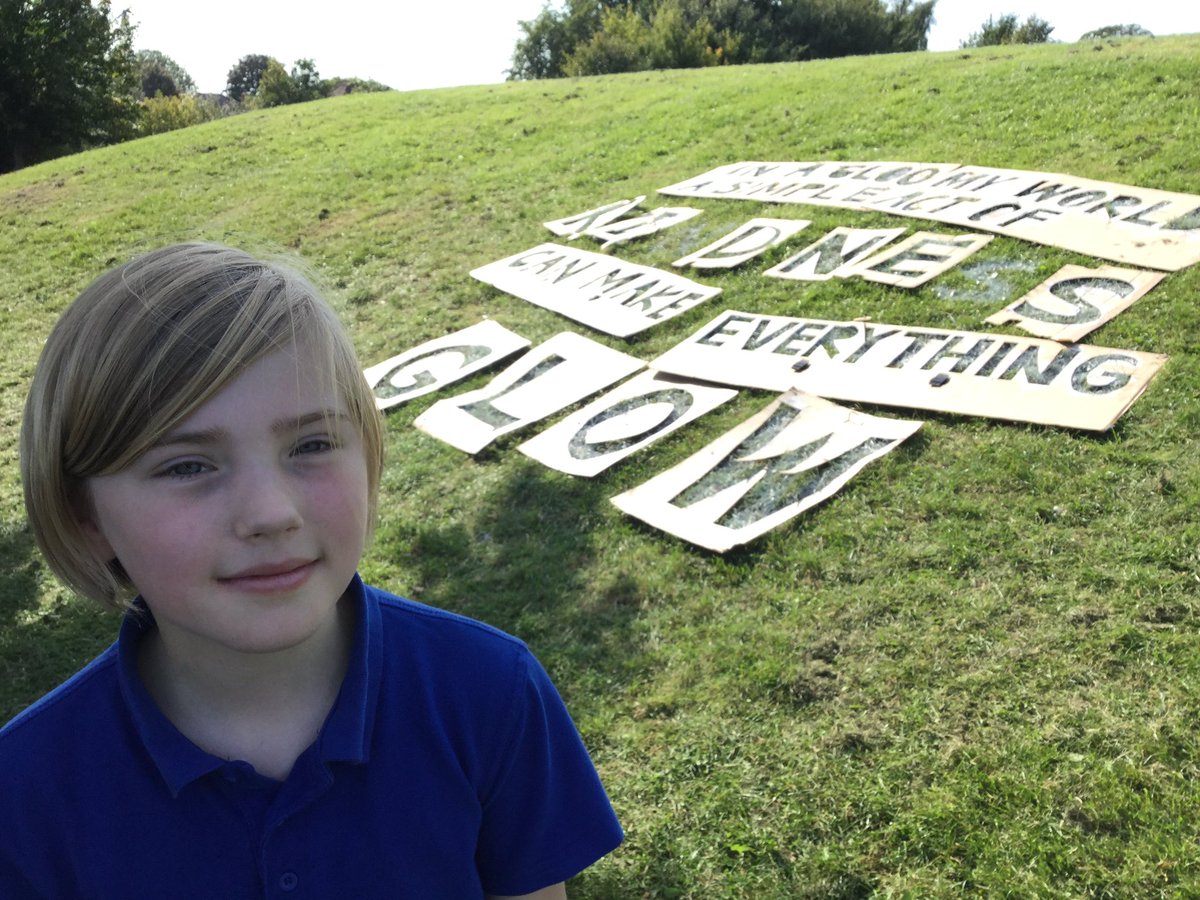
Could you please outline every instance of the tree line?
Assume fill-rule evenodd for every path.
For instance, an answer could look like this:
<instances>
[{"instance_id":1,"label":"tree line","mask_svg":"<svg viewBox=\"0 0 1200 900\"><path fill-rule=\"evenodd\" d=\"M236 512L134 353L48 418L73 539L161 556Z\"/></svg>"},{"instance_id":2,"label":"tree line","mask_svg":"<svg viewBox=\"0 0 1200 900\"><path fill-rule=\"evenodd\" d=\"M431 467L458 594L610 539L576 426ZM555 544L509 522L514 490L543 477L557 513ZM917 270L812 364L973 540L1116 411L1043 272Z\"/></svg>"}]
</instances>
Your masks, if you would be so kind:
<instances>
[{"instance_id":1,"label":"tree line","mask_svg":"<svg viewBox=\"0 0 1200 900\"><path fill-rule=\"evenodd\" d=\"M535 19L520 22L521 36L513 49L509 80L586 76L655 69L810 60L855 55L926 50L937 0L563 0L556 7L548 3ZM1054 26L1033 14L1022 23L1013 13L989 18L959 46L964 48L1048 42ZM1109 25L1084 34L1081 41L1147 35L1151 33L1137 25Z\"/></svg>"},{"instance_id":2,"label":"tree line","mask_svg":"<svg viewBox=\"0 0 1200 900\"><path fill-rule=\"evenodd\" d=\"M187 72L162 51L132 49L134 30L126 12L115 17L109 0L0 0L0 173L87 148L184 127L241 111L307 101L339 92L388 89L385 85L360 79L321 79L313 59L298 59L290 69L263 53L244 56L230 69L222 95L201 95ZM650 69L793 61L926 49L936 0L563 0L557 9L547 4L538 17L521 23L508 77L513 80L606 74ZM1034 15L1022 23L1012 14L988 19L961 47L1047 42L1054 27ZM1089 32L1083 39L1103 39L1150 34L1138 25L1111 25Z\"/></svg>"},{"instance_id":3,"label":"tree line","mask_svg":"<svg viewBox=\"0 0 1200 900\"><path fill-rule=\"evenodd\" d=\"M566 0L561 9L544 8L538 18L520 23L522 34L514 49L509 77L513 80L606 74L658 68L688 68L715 65L809 60L861 54L925 50L936 0L763 0Z\"/></svg>"},{"instance_id":4,"label":"tree line","mask_svg":"<svg viewBox=\"0 0 1200 900\"><path fill-rule=\"evenodd\" d=\"M389 89L383 84L358 78L322 79L312 59L297 60L290 71L271 56L255 54L245 56L231 68L223 95L200 95L191 77L177 62L158 50L133 50L134 28L125 12L115 16L108 0L0 0L0 173L89 148L188 126L245 110L308 101L339 92Z\"/></svg>"},{"instance_id":5,"label":"tree line","mask_svg":"<svg viewBox=\"0 0 1200 900\"><path fill-rule=\"evenodd\" d=\"M1009 13L996 18L991 16L984 22L979 31L973 33L959 44L962 49L992 46L1044 43L1050 41L1054 26L1035 15L1031 15L1022 23L1015 14ZM1137 24L1118 24L1104 26L1081 34L1080 41L1152 36L1151 32Z\"/></svg>"}]
</instances>

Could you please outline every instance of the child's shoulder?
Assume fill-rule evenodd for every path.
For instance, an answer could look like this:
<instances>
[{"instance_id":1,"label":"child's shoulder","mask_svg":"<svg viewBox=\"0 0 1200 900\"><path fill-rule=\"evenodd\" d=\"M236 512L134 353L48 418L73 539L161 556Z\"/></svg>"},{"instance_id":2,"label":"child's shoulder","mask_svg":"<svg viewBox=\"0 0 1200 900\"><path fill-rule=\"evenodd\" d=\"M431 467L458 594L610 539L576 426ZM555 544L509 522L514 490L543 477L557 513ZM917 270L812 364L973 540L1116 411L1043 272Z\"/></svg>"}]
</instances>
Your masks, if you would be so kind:
<instances>
[{"instance_id":1,"label":"child's shoulder","mask_svg":"<svg viewBox=\"0 0 1200 900\"><path fill-rule=\"evenodd\" d=\"M390 638L418 646L427 645L440 650L468 649L499 654L503 656L523 655L529 652L524 641L495 627L461 614L442 609L400 596L370 585L365 585L366 592L378 605L382 622Z\"/></svg>"},{"instance_id":2,"label":"child's shoulder","mask_svg":"<svg viewBox=\"0 0 1200 900\"><path fill-rule=\"evenodd\" d=\"M100 708L109 706L119 688L117 670L117 648L114 644L72 676L18 714L0 729L0 760L7 759L8 747L29 742L55 741L64 733L77 735L81 725L91 719Z\"/></svg>"},{"instance_id":3,"label":"child's shoulder","mask_svg":"<svg viewBox=\"0 0 1200 900\"><path fill-rule=\"evenodd\" d=\"M66 681L17 715L0 730L0 817L15 815L20 808L23 817L49 815L56 806L45 802L46 783L58 782L68 771L81 780L84 772L105 770L109 765L118 763L130 750L123 734L117 656L114 646L110 648Z\"/></svg>"},{"instance_id":4,"label":"child's shoulder","mask_svg":"<svg viewBox=\"0 0 1200 900\"><path fill-rule=\"evenodd\" d=\"M543 668L523 641L495 627L463 615L436 608L367 586L368 608L376 611L378 627L365 629L372 648L366 651L368 669L378 673L388 685L427 686L418 693L431 699L438 714L455 707L479 723L487 721L495 709L511 709L527 701L531 691L535 695L555 693ZM380 669L371 665L372 650L377 653ZM404 701L405 706L415 702L410 695Z\"/></svg>"}]
</instances>

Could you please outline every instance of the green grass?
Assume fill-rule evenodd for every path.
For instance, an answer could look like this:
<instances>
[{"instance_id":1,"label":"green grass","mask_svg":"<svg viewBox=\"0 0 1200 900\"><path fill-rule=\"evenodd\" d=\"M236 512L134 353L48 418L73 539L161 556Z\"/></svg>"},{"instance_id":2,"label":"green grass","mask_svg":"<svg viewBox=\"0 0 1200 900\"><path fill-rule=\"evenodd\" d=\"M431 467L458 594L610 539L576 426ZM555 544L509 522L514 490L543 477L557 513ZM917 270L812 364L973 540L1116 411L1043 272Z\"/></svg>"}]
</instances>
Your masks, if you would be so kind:
<instances>
[{"instance_id":1,"label":"green grass","mask_svg":"<svg viewBox=\"0 0 1200 900\"><path fill-rule=\"evenodd\" d=\"M379 531L362 571L381 586L490 621L527 639L555 678L586 738L629 835L624 847L571 884L573 898L1200 897L1200 778L1195 731L1200 714L1200 459L1193 436L1200 427L1200 274L1172 272L1152 293L1087 339L1089 343L1170 354L1166 368L1112 432L1101 435L932 414L918 436L862 473L835 498L756 543L720 558L627 519L606 501L692 453L769 401L753 391L590 482L548 471L515 451L521 432L471 459L410 427L436 394L391 413ZM473 281L468 270L550 239L540 222L659 188L734 160L912 160L1041 170L1200 194L1200 37L979 50L348 97L246 115L56 161L0 177L0 386L0 720L16 712L100 650L116 633L114 620L67 596L41 564L24 520L15 457L21 407L40 343L60 310L103 268L162 243L197 237L297 252L329 286L366 365L489 315L536 342L577 325ZM938 296L938 284L971 288L959 272L909 292L854 281L803 285L759 277L787 248L732 273L698 277L726 288L722 297L626 342L588 334L647 359L669 348L723 308L977 330L1002 303ZM915 223L849 211L700 200L702 218L617 250L621 257L661 267L757 214L812 218L811 236L837 226ZM1005 274L1011 300L1068 263L1097 264L1087 256L997 237L974 260L1028 263Z\"/></svg>"}]
</instances>

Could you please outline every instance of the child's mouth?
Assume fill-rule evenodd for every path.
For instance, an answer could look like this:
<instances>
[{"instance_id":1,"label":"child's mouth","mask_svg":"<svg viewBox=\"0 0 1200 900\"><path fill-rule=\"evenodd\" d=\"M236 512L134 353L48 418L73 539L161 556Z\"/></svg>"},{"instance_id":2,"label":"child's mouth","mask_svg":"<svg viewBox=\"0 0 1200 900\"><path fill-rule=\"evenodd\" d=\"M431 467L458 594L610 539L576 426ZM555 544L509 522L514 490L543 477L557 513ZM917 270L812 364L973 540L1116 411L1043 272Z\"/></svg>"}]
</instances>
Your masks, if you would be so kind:
<instances>
[{"instance_id":1,"label":"child's mouth","mask_svg":"<svg viewBox=\"0 0 1200 900\"><path fill-rule=\"evenodd\" d=\"M260 592L272 592L293 590L299 587L308 579L315 567L317 561L310 559L294 559L254 566L220 579L223 584L241 590Z\"/></svg>"}]
</instances>

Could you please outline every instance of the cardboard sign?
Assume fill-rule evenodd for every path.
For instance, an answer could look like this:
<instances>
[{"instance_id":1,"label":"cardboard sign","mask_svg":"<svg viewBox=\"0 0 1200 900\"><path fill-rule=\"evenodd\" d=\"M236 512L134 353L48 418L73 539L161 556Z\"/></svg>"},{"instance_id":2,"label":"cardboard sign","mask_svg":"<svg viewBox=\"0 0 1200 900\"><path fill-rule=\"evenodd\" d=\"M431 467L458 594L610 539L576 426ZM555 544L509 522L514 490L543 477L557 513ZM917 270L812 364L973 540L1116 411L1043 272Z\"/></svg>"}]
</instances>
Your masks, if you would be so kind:
<instances>
[{"instance_id":1,"label":"cardboard sign","mask_svg":"<svg viewBox=\"0 0 1200 900\"><path fill-rule=\"evenodd\" d=\"M385 410L445 387L497 363L530 345L529 341L491 320L486 320L443 337L431 340L383 362L364 369L364 375L374 394L377 408Z\"/></svg>"},{"instance_id":2,"label":"cardboard sign","mask_svg":"<svg viewBox=\"0 0 1200 900\"><path fill-rule=\"evenodd\" d=\"M1108 429L1135 401L1167 358L1161 355L1076 344L1067 346L1041 339L864 322L833 322L727 311L651 363L653 368L676 375L768 390L799 389L828 398L948 412L1101 431Z\"/></svg>"},{"instance_id":3,"label":"cardboard sign","mask_svg":"<svg viewBox=\"0 0 1200 900\"><path fill-rule=\"evenodd\" d=\"M674 261L672 265L680 268L689 266L702 269L733 268L761 254L786 240L811 224L809 220L754 218L725 236L703 248Z\"/></svg>"},{"instance_id":4,"label":"cardboard sign","mask_svg":"<svg viewBox=\"0 0 1200 900\"><path fill-rule=\"evenodd\" d=\"M712 410L738 394L737 390L698 384L652 372L645 372L614 389L520 446L519 450L547 466L576 476L593 477L622 459Z\"/></svg>"},{"instance_id":5,"label":"cardboard sign","mask_svg":"<svg viewBox=\"0 0 1200 900\"><path fill-rule=\"evenodd\" d=\"M416 427L468 453L474 454L498 437L542 419L622 379L644 367L644 362L571 332L562 332L530 351L499 375L485 388L440 401L431 407L415 420Z\"/></svg>"},{"instance_id":6,"label":"cardboard sign","mask_svg":"<svg viewBox=\"0 0 1200 900\"><path fill-rule=\"evenodd\" d=\"M630 200L616 201L588 211L564 218L544 223L545 227L555 234L570 239L576 239L593 227L599 227L620 218L645 200L645 194Z\"/></svg>"},{"instance_id":7,"label":"cardboard sign","mask_svg":"<svg viewBox=\"0 0 1200 900\"><path fill-rule=\"evenodd\" d=\"M627 337L673 317L720 293L722 288L699 284L673 273L624 261L611 256L548 243L471 271L472 276L499 289L611 335Z\"/></svg>"},{"instance_id":8,"label":"cardboard sign","mask_svg":"<svg viewBox=\"0 0 1200 900\"><path fill-rule=\"evenodd\" d=\"M594 225L586 230L585 234L603 242L603 248L653 234L701 214L702 210L684 207L660 207L642 216L614 221L600 225Z\"/></svg>"},{"instance_id":9,"label":"cardboard sign","mask_svg":"<svg viewBox=\"0 0 1200 900\"><path fill-rule=\"evenodd\" d=\"M871 461L882 456L919 429L922 423L881 418L855 412L824 400L791 390L756 415L675 467L612 499L612 503L628 514L687 541L720 552L752 540L831 496Z\"/></svg>"},{"instance_id":10,"label":"cardboard sign","mask_svg":"<svg viewBox=\"0 0 1200 900\"><path fill-rule=\"evenodd\" d=\"M992 236L972 234L964 235L941 235L928 232L917 232L900 244L886 249L858 264L853 272L867 280L907 288L914 288L956 265L992 240Z\"/></svg>"},{"instance_id":11,"label":"cardboard sign","mask_svg":"<svg viewBox=\"0 0 1200 900\"><path fill-rule=\"evenodd\" d=\"M1028 294L986 319L988 323L998 325L1013 323L1030 334L1059 341L1075 341L1111 319L1134 303L1161 281L1163 274L1112 267L1089 268L1070 265L1064 267Z\"/></svg>"},{"instance_id":12,"label":"cardboard sign","mask_svg":"<svg viewBox=\"0 0 1200 900\"><path fill-rule=\"evenodd\" d=\"M875 229L858 229L838 226L819 240L765 272L765 276L793 280L820 281L856 274L854 263L904 233L905 228Z\"/></svg>"},{"instance_id":13,"label":"cardboard sign","mask_svg":"<svg viewBox=\"0 0 1200 900\"><path fill-rule=\"evenodd\" d=\"M665 195L808 204L880 212L947 223L1059 247L1118 262L1174 272L1200 260L1200 196L1128 186L1058 174L946 164L895 162L740 162L724 166L660 190Z\"/></svg>"}]
</instances>

